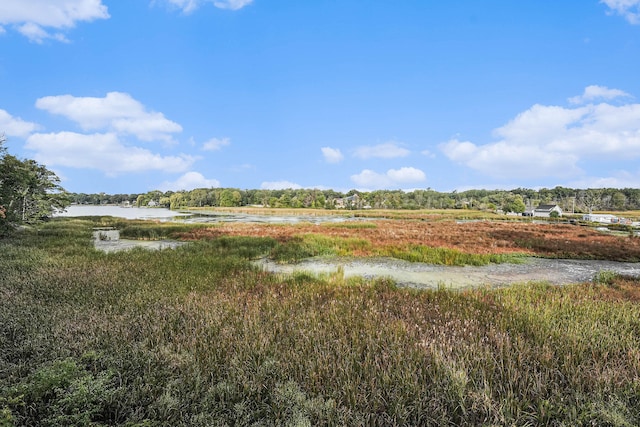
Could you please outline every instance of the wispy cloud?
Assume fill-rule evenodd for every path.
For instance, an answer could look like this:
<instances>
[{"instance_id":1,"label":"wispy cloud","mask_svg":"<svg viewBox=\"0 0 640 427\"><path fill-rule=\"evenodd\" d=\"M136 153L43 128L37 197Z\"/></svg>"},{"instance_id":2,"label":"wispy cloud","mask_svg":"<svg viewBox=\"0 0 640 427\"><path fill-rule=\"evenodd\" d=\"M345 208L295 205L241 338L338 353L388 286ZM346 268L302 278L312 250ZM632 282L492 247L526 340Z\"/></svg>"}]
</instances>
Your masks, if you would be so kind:
<instances>
[{"instance_id":1,"label":"wispy cloud","mask_svg":"<svg viewBox=\"0 0 640 427\"><path fill-rule=\"evenodd\" d=\"M172 135L182 131L182 126L164 117L162 113L147 110L145 106L126 93L116 92L110 92L104 98L90 97L76 97L71 95L49 96L41 98L36 101L36 107L54 114L63 116L77 123L81 129L86 131L95 130L105 130L125 135L133 135L144 141L162 140L167 142L172 140Z\"/></svg>"},{"instance_id":2,"label":"wispy cloud","mask_svg":"<svg viewBox=\"0 0 640 427\"><path fill-rule=\"evenodd\" d=\"M413 184L423 182L427 179L424 172L419 169L411 167L403 167L399 169L391 169L384 173L379 173L372 170L366 169L358 174L351 176L351 180L360 187L366 189L394 189L407 184Z\"/></svg>"},{"instance_id":3,"label":"wispy cloud","mask_svg":"<svg viewBox=\"0 0 640 427\"><path fill-rule=\"evenodd\" d=\"M184 174L174 181L164 181L158 188L159 191L177 191L184 190L189 191L198 188L215 188L220 187L220 183L218 180L205 178L200 172L191 171Z\"/></svg>"},{"instance_id":4,"label":"wispy cloud","mask_svg":"<svg viewBox=\"0 0 640 427\"><path fill-rule=\"evenodd\" d=\"M435 158L435 154L429 150L427 149L421 151L421 154L429 158Z\"/></svg>"},{"instance_id":5,"label":"wispy cloud","mask_svg":"<svg viewBox=\"0 0 640 427\"><path fill-rule=\"evenodd\" d=\"M216 8L231 10L238 10L251 4L254 0L166 0L167 3L182 10L183 13L188 14L194 11L203 4L208 3L212 3Z\"/></svg>"},{"instance_id":6,"label":"wispy cloud","mask_svg":"<svg viewBox=\"0 0 640 427\"><path fill-rule=\"evenodd\" d=\"M231 143L229 138L211 138L211 139L204 143L202 149L205 151L217 151L230 144Z\"/></svg>"},{"instance_id":7,"label":"wispy cloud","mask_svg":"<svg viewBox=\"0 0 640 427\"><path fill-rule=\"evenodd\" d=\"M303 187L298 184L289 181L283 180L281 181L263 182L260 187L261 189L270 190L296 189L300 189Z\"/></svg>"},{"instance_id":8,"label":"wispy cloud","mask_svg":"<svg viewBox=\"0 0 640 427\"><path fill-rule=\"evenodd\" d=\"M99 0L1 0L0 5L0 25L13 27L31 41L37 43L41 43L45 40L50 39L61 41L67 41L64 32L75 27L78 22L89 22L99 19L109 19L108 8Z\"/></svg>"},{"instance_id":9,"label":"wispy cloud","mask_svg":"<svg viewBox=\"0 0 640 427\"><path fill-rule=\"evenodd\" d=\"M372 146L362 146L357 148L354 152L354 156L362 159L377 158L387 158L385 159L393 158L404 157L410 154L409 150L402 147L399 143L391 141L389 142Z\"/></svg>"},{"instance_id":10,"label":"wispy cloud","mask_svg":"<svg viewBox=\"0 0 640 427\"><path fill-rule=\"evenodd\" d=\"M553 177L568 178L582 175L581 162L588 159L611 160L622 158L627 160L640 157L640 104L611 105L603 102L570 108L557 106L534 105L494 132L498 140L482 145L471 142L454 139L440 145L441 151L450 159L488 176L499 178L525 177L531 179ZM622 91L607 89L587 89L584 94L598 98L628 95Z\"/></svg>"},{"instance_id":11,"label":"wispy cloud","mask_svg":"<svg viewBox=\"0 0 640 427\"><path fill-rule=\"evenodd\" d=\"M616 13L624 17L629 23L634 24L640 24L640 0L601 0L601 4L602 3L609 7L612 13Z\"/></svg>"},{"instance_id":12,"label":"wispy cloud","mask_svg":"<svg viewBox=\"0 0 640 427\"><path fill-rule=\"evenodd\" d=\"M625 97L632 97L627 93L618 89L610 89L604 86L592 85L587 87L586 87L582 95L569 98L568 101L573 104L581 104L589 102L596 100L612 100L616 98Z\"/></svg>"},{"instance_id":13,"label":"wispy cloud","mask_svg":"<svg viewBox=\"0 0 640 427\"><path fill-rule=\"evenodd\" d=\"M607 177L584 177L580 179L569 183L569 186L575 188L640 188L640 170L632 172L622 170L615 173L611 176Z\"/></svg>"},{"instance_id":14,"label":"wispy cloud","mask_svg":"<svg viewBox=\"0 0 640 427\"><path fill-rule=\"evenodd\" d=\"M344 157L340 149L337 149L329 147L322 147L321 150L323 155L326 162L336 164L336 163L340 163L344 158Z\"/></svg>"},{"instance_id":15,"label":"wispy cloud","mask_svg":"<svg viewBox=\"0 0 640 427\"><path fill-rule=\"evenodd\" d=\"M222 9L237 10L242 8L252 3L254 0L218 0L213 2L215 6Z\"/></svg>"}]
</instances>

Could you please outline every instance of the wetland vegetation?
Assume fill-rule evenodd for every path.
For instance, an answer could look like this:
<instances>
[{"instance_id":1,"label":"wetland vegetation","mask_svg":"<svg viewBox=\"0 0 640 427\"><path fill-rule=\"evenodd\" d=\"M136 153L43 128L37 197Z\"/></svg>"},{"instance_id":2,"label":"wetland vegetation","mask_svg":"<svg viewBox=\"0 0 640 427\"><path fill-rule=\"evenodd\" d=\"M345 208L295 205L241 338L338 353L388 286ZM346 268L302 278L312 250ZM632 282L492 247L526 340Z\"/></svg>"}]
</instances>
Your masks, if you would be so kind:
<instances>
[{"instance_id":1,"label":"wetland vegetation","mask_svg":"<svg viewBox=\"0 0 640 427\"><path fill-rule=\"evenodd\" d=\"M522 254L602 259L602 255L638 257L637 237L604 235L576 226L520 224L520 228L416 220L315 225L203 224L158 223L96 217L72 219L62 218L29 227L0 241L0 425L121 425L125 426L293 425L640 425L640 279L603 272L589 282L559 287L542 282L522 283L501 289L423 290L400 288L389 280L346 277L339 271L319 276L300 273L289 275L270 274L253 265L251 260L268 255L285 261L320 252L367 256L393 250L398 257L426 256L434 247L467 257L461 263L473 263L489 254L512 258ZM117 227L123 237L142 239L180 238L191 243L173 249L106 253L95 250L90 237L94 227Z\"/></svg>"}]
</instances>

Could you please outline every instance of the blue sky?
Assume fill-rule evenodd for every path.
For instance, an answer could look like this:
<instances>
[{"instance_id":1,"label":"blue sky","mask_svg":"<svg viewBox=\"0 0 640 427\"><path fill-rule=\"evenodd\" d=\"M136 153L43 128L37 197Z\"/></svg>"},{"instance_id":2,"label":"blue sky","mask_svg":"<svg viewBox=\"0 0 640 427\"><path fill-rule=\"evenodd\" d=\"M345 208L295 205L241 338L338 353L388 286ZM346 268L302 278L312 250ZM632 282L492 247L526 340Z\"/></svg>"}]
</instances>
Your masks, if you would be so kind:
<instances>
[{"instance_id":1,"label":"blue sky","mask_svg":"<svg viewBox=\"0 0 640 427\"><path fill-rule=\"evenodd\" d=\"M158 189L165 191L209 187L234 187L243 189L318 188L342 191L431 188L439 191L554 187L640 187L640 0L480 0L306 0L1 0L0 5L0 132L6 135L11 154L35 159L57 173L66 189L73 192L138 193Z\"/></svg>"}]
</instances>

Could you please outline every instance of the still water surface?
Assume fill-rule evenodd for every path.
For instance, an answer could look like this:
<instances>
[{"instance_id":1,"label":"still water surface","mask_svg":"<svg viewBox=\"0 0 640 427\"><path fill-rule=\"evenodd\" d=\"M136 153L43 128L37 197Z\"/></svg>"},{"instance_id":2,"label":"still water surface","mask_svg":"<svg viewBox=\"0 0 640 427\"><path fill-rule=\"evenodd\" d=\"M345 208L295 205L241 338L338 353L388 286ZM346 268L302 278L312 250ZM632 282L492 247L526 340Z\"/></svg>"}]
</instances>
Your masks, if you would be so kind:
<instances>
[{"instance_id":1,"label":"still water surface","mask_svg":"<svg viewBox=\"0 0 640 427\"><path fill-rule=\"evenodd\" d=\"M118 206L106 205L99 206L91 205L72 205L67 208L66 212L57 214L55 216L71 217L92 216L110 216L128 219L142 219L186 222L191 223L214 223L229 222L252 223L285 224L293 224L303 222L319 223L353 221L363 220L364 219L337 215L266 215L208 211L182 212L174 211L164 208L140 208L134 207L126 208ZM365 220L371 221L371 217Z\"/></svg>"},{"instance_id":2,"label":"still water surface","mask_svg":"<svg viewBox=\"0 0 640 427\"><path fill-rule=\"evenodd\" d=\"M110 205L105 206L85 205L72 205L67 208L65 212L59 213L53 216L68 217L95 216L110 216L128 219L152 219L169 220L176 217L189 215L163 208L144 208L132 207L128 208Z\"/></svg>"}]
</instances>

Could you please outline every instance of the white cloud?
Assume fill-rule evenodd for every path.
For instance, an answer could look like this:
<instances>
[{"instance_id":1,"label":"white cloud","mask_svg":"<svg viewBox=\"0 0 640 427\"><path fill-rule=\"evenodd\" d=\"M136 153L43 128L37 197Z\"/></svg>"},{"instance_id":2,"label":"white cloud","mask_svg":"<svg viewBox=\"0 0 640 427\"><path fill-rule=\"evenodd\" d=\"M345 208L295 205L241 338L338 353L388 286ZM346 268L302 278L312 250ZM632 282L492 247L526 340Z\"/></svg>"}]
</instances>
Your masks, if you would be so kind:
<instances>
[{"instance_id":1,"label":"white cloud","mask_svg":"<svg viewBox=\"0 0 640 427\"><path fill-rule=\"evenodd\" d=\"M186 15L194 11L203 3L212 3L216 8L231 10L238 10L251 4L254 0L166 0L169 4L182 10Z\"/></svg>"},{"instance_id":2,"label":"white cloud","mask_svg":"<svg viewBox=\"0 0 640 427\"><path fill-rule=\"evenodd\" d=\"M198 188L215 188L220 187L220 182L215 179L208 179L198 172L190 171L181 176L175 181L171 182L167 181L164 182L157 188L161 191L177 191L184 190L189 191Z\"/></svg>"},{"instance_id":3,"label":"white cloud","mask_svg":"<svg viewBox=\"0 0 640 427\"><path fill-rule=\"evenodd\" d=\"M213 1L214 5L219 8L224 9L234 10L238 10L252 3L254 0L217 0Z\"/></svg>"},{"instance_id":4,"label":"white cloud","mask_svg":"<svg viewBox=\"0 0 640 427\"><path fill-rule=\"evenodd\" d=\"M625 92L621 90L615 89L610 89L604 86L592 85L585 88L584 93L580 96L569 98L569 102L573 104L580 104L595 100L610 100L621 97L630 97L630 95Z\"/></svg>"},{"instance_id":5,"label":"white cloud","mask_svg":"<svg viewBox=\"0 0 640 427\"><path fill-rule=\"evenodd\" d=\"M206 151L216 151L221 149L222 147L230 145L230 139L228 138L211 138L211 139L204 143L202 149Z\"/></svg>"},{"instance_id":6,"label":"white cloud","mask_svg":"<svg viewBox=\"0 0 640 427\"><path fill-rule=\"evenodd\" d=\"M470 142L461 142L454 139L441 146L443 153L452 160L463 164L484 174L498 178L542 178L551 176L558 177L569 177L581 172L576 164L578 159L575 155L546 151L543 147L512 145L504 141L482 146L478 146Z\"/></svg>"},{"instance_id":7,"label":"white cloud","mask_svg":"<svg viewBox=\"0 0 640 427\"><path fill-rule=\"evenodd\" d=\"M38 43L42 43L46 39L52 39L63 42L68 42L68 39L62 33L58 33L52 34L48 33L41 27L36 24L30 22L17 27L17 31L32 41Z\"/></svg>"},{"instance_id":8,"label":"white cloud","mask_svg":"<svg viewBox=\"0 0 640 427\"><path fill-rule=\"evenodd\" d=\"M351 176L351 180L356 184L362 188L373 189L392 189L405 184L422 182L426 180L426 176L424 172L418 169L411 167L405 167L398 169L391 169L383 174L367 169L358 174Z\"/></svg>"},{"instance_id":9,"label":"white cloud","mask_svg":"<svg viewBox=\"0 0 640 427\"><path fill-rule=\"evenodd\" d=\"M25 121L18 117L14 117L4 110L0 108L0 134L4 133L7 136L14 136L24 138L39 128L37 124Z\"/></svg>"},{"instance_id":10,"label":"white cloud","mask_svg":"<svg viewBox=\"0 0 640 427\"><path fill-rule=\"evenodd\" d=\"M54 114L61 115L75 122L84 130L105 130L122 134L134 135L141 140L146 141L160 140L171 141L173 133L182 132L182 126L164 117L162 113L149 111L139 102L126 93L116 92L110 92L104 98L90 97L76 97L71 95L49 96L41 98L36 101L36 107Z\"/></svg>"},{"instance_id":11,"label":"white cloud","mask_svg":"<svg viewBox=\"0 0 640 427\"><path fill-rule=\"evenodd\" d=\"M354 156L363 159L374 158L391 158L404 157L410 154L410 151L402 147L397 142L388 142L386 143L380 144L373 146L362 146L357 148L354 152Z\"/></svg>"},{"instance_id":12,"label":"white cloud","mask_svg":"<svg viewBox=\"0 0 640 427\"><path fill-rule=\"evenodd\" d=\"M325 159L328 163L340 163L344 158L343 154L341 153L340 149L336 149L329 147L322 147L321 150L323 155Z\"/></svg>"},{"instance_id":13,"label":"white cloud","mask_svg":"<svg viewBox=\"0 0 640 427\"><path fill-rule=\"evenodd\" d=\"M493 132L500 140L482 145L455 139L441 145L440 149L449 159L467 166L489 176L504 178L535 178L558 177L565 178L582 174L580 162L589 158L606 159L623 159L627 160L640 157L640 104L631 104L616 106L605 103L570 108L551 106L535 105L502 127ZM584 93L612 94L612 90L605 91L591 90Z\"/></svg>"},{"instance_id":14,"label":"white cloud","mask_svg":"<svg viewBox=\"0 0 640 427\"><path fill-rule=\"evenodd\" d=\"M399 169L391 169L387 172L387 176L395 183L412 183L421 182L426 180L426 176L424 172L418 169L411 167L403 167Z\"/></svg>"},{"instance_id":15,"label":"white cloud","mask_svg":"<svg viewBox=\"0 0 640 427\"><path fill-rule=\"evenodd\" d=\"M198 5L200 1L198 0L167 0L167 2L171 5L176 7L180 9L186 14L190 13L196 9L197 9Z\"/></svg>"},{"instance_id":16,"label":"white cloud","mask_svg":"<svg viewBox=\"0 0 640 427\"><path fill-rule=\"evenodd\" d=\"M536 145L540 141L545 141L554 137L566 129L569 123L574 123L582 118L588 110L588 106L576 109L568 109L557 106L545 106L536 104L524 112L519 114L512 120L502 127L494 130L493 134L498 137L524 145L531 144Z\"/></svg>"},{"instance_id":17,"label":"white cloud","mask_svg":"<svg viewBox=\"0 0 640 427\"><path fill-rule=\"evenodd\" d=\"M295 189L300 189L303 187L298 184L283 180L284 181L262 182L260 189L271 190Z\"/></svg>"},{"instance_id":18,"label":"white cloud","mask_svg":"<svg viewBox=\"0 0 640 427\"><path fill-rule=\"evenodd\" d=\"M426 149L422 151L421 150L421 154L429 158L434 158L436 157L434 153L427 149Z\"/></svg>"},{"instance_id":19,"label":"white cloud","mask_svg":"<svg viewBox=\"0 0 640 427\"><path fill-rule=\"evenodd\" d=\"M626 171L619 171L609 177L586 177L576 181L571 182L569 185L573 188L640 188L640 171L633 173Z\"/></svg>"},{"instance_id":20,"label":"white cloud","mask_svg":"<svg viewBox=\"0 0 640 427\"><path fill-rule=\"evenodd\" d=\"M623 16L629 23L634 24L640 24L640 0L601 0L601 3L603 3L607 6L614 12L618 14Z\"/></svg>"},{"instance_id":21,"label":"white cloud","mask_svg":"<svg viewBox=\"0 0 640 427\"><path fill-rule=\"evenodd\" d=\"M61 31L71 29L79 22L89 22L99 19L105 19L109 18L107 7L100 0L3 0L0 3L0 25L12 25L21 33L34 42L40 43L47 39L54 39L66 42L66 38ZM59 31L51 33L51 29Z\"/></svg>"},{"instance_id":22,"label":"white cloud","mask_svg":"<svg viewBox=\"0 0 640 427\"><path fill-rule=\"evenodd\" d=\"M58 133L37 133L28 137L25 148L35 151L35 159L49 166L63 166L77 168L95 169L103 171L109 175L117 175L122 173L155 170L167 172L183 172L189 169L196 159L189 155L169 156L163 156L142 148L126 146L121 142L116 134L111 133L87 135L70 132L62 132Z\"/></svg>"}]
</instances>

